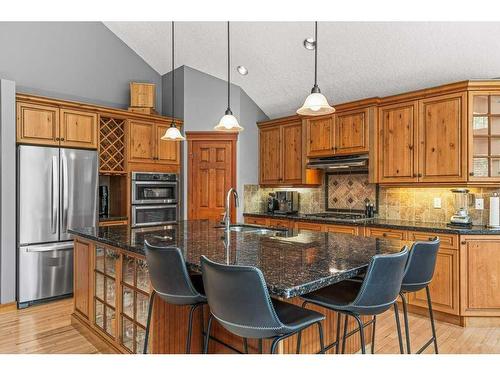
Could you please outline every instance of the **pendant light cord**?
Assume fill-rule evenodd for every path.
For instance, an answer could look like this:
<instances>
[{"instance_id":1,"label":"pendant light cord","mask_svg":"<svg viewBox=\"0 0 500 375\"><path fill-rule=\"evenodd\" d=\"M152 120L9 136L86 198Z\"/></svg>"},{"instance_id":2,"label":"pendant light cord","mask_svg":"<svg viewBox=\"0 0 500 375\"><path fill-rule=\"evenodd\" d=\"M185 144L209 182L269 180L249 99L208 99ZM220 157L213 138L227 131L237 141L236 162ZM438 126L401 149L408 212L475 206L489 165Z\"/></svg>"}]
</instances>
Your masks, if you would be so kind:
<instances>
[{"instance_id":1,"label":"pendant light cord","mask_svg":"<svg viewBox=\"0 0 500 375\"><path fill-rule=\"evenodd\" d=\"M230 109L230 23L231 22L227 21L227 57L228 65L227 69L228 83L228 109Z\"/></svg>"},{"instance_id":2,"label":"pendant light cord","mask_svg":"<svg viewBox=\"0 0 500 375\"><path fill-rule=\"evenodd\" d=\"M318 44L318 37L317 26L318 22L316 20L315 23L315 66L314 73L315 71L314 80L314 86L317 86L317 62Z\"/></svg>"},{"instance_id":3,"label":"pendant light cord","mask_svg":"<svg viewBox=\"0 0 500 375\"><path fill-rule=\"evenodd\" d=\"M174 125L175 127L174 120L174 116L175 112L174 105L175 104L174 93L175 76L174 67L174 21L172 21L171 29L172 45L172 87L171 92L172 100L171 98L172 108L172 125L170 126Z\"/></svg>"}]
</instances>

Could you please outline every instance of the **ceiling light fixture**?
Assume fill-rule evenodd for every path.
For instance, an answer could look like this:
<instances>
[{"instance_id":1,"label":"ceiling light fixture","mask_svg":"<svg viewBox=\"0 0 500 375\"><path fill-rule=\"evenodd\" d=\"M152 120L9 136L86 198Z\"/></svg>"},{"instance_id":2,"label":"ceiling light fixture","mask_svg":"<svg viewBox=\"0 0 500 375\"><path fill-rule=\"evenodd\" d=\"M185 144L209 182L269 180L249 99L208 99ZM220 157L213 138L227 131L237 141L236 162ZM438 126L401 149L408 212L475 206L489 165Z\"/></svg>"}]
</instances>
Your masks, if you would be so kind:
<instances>
[{"instance_id":1,"label":"ceiling light fixture","mask_svg":"<svg viewBox=\"0 0 500 375\"><path fill-rule=\"evenodd\" d=\"M237 67L237 71L242 75L244 75L244 76L248 74L248 70L245 66L241 65Z\"/></svg>"},{"instance_id":2,"label":"ceiling light fixture","mask_svg":"<svg viewBox=\"0 0 500 375\"><path fill-rule=\"evenodd\" d=\"M172 122L170 126L161 138L162 140L179 141L184 141L185 138L177 127L176 128L174 113L174 85L175 81L174 76L175 76L174 67L174 21L172 21L172 33L171 31L172 37L172 72L171 70L172 78L171 100L172 110Z\"/></svg>"},{"instance_id":3,"label":"ceiling light fixture","mask_svg":"<svg viewBox=\"0 0 500 375\"><path fill-rule=\"evenodd\" d=\"M309 50L314 50L315 48L315 40L312 38L306 38L303 42L304 47Z\"/></svg>"},{"instance_id":4,"label":"ceiling light fixture","mask_svg":"<svg viewBox=\"0 0 500 375\"><path fill-rule=\"evenodd\" d=\"M317 84L317 63L318 45L317 20L315 23L315 36L314 40L315 48L314 85L310 94L306 99L302 107L297 110L297 114L307 116L314 116L330 114L335 112L335 108L331 107L328 102L325 96L321 92Z\"/></svg>"},{"instance_id":5,"label":"ceiling light fixture","mask_svg":"<svg viewBox=\"0 0 500 375\"><path fill-rule=\"evenodd\" d=\"M237 119L233 114L230 107L230 24L228 20L227 25L227 60L227 75L228 75L227 79L228 87L227 85L228 95L228 106L225 112L225 115L221 118L219 122L214 128L214 130L219 131L236 131L238 132L243 130L243 127L240 126Z\"/></svg>"}]
</instances>

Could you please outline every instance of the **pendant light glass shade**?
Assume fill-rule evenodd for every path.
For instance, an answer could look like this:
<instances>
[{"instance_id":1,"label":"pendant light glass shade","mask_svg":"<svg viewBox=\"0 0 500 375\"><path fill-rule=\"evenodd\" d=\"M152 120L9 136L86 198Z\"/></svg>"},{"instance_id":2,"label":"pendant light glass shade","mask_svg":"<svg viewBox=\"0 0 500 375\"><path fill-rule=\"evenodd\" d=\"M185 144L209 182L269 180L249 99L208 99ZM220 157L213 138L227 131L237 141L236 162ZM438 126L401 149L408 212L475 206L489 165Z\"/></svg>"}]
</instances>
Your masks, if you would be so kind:
<instances>
[{"instance_id":1,"label":"pendant light glass shade","mask_svg":"<svg viewBox=\"0 0 500 375\"><path fill-rule=\"evenodd\" d=\"M239 125L238 121L235 116L234 116L230 110L226 110L226 111L225 115L221 118L219 122L214 128L214 130L221 131L241 131L245 129Z\"/></svg>"},{"instance_id":2,"label":"pendant light glass shade","mask_svg":"<svg viewBox=\"0 0 500 375\"><path fill-rule=\"evenodd\" d=\"M314 116L330 114L335 112L335 108L331 107L328 102L325 96L319 92L312 92L306 99L302 107L297 110L297 114L305 116Z\"/></svg>"},{"instance_id":3,"label":"pendant light glass shade","mask_svg":"<svg viewBox=\"0 0 500 375\"><path fill-rule=\"evenodd\" d=\"M162 140L179 141L184 141L185 138L180 131L176 126L174 120L173 120L169 128L165 132L161 138ZM171 95L172 117L176 117L174 115L175 104L174 99L175 76L174 67L175 67L174 62L174 56L175 47L174 43L175 39L174 28L174 21L172 21L172 29L171 33L172 41L172 80Z\"/></svg>"},{"instance_id":4,"label":"pendant light glass shade","mask_svg":"<svg viewBox=\"0 0 500 375\"><path fill-rule=\"evenodd\" d=\"M225 112L225 115L221 118L219 122L213 129L217 131L222 131L239 132L245 129L239 125L238 121L231 111L230 106L230 37L229 20L227 23L227 60L228 63L227 68L227 83L228 85L227 90L227 94L228 106Z\"/></svg>"},{"instance_id":5,"label":"pendant light glass shade","mask_svg":"<svg viewBox=\"0 0 500 375\"><path fill-rule=\"evenodd\" d=\"M330 114L335 112L335 108L330 106L325 96L321 92L317 84L317 59L318 47L317 26L317 22L315 22L315 35L314 44L315 56L314 79L314 85L311 92L306 99L302 107L295 112L300 115L307 116L317 116Z\"/></svg>"},{"instance_id":6,"label":"pendant light glass shade","mask_svg":"<svg viewBox=\"0 0 500 375\"><path fill-rule=\"evenodd\" d=\"M179 141L184 141L185 137L181 134L180 130L176 127L174 123L172 123L170 127L166 130L165 134L161 137L162 140Z\"/></svg>"}]
</instances>

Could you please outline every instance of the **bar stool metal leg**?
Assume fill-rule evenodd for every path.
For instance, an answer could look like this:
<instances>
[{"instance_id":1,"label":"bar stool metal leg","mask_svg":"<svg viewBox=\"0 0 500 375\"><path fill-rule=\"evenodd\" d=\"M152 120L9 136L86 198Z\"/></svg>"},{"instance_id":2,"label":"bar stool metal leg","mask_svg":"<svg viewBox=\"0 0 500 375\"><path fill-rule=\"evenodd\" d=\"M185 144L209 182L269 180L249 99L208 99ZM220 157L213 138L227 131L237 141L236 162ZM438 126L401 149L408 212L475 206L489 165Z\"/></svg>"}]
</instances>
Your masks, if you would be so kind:
<instances>
[{"instance_id":1,"label":"bar stool metal leg","mask_svg":"<svg viewBox=\"0 0 500 375\"><path fill-rule=\"evenodd\" d=\"M149 301L148 314L146 328L145 336L145 340L143 350L143 354L147 354L148 350L148 345L150 330L151 321L153 308L154 301L156 293L154 289L151 293Z\"/></svg>"},{"instance_id":2,"label":"bar stool metal leg","mask_svg":"<svg viewBox=\"0 0 500 375\"><path fill-rule=\"evenodd\" d=\"M296 354L300 354L301 342L302 332L301 330L298 334L297 342L296 353ZM307 304L307 301L304 301L302 304L302 306L304 309Z\"/></svg>"},{"instance_id":3,"label":"bar stool metal leg","mask_svg":"<svg viewBox=\"0 0 500 375\"><path fill-rule=\"evenodd\" d=\"M394 308L395 318L397 331L399 344L401 354L404 354L403 343L401 329L399 317L399 314L397 302L395 302L393 306L394 306Z\"/></svg>"},{"instance_id":4,"label":"bar stool metal leg","mask_svg":"<svg viewBox=\"0 0 500 375\"><path fill-rule=\"evenodd\" d=\"M437 339L433 314L431 298L429 286L427 284L426 288L426 292L428 305L432 332L432 339L431 339L434 343L435 354L439 354L438 349Z\"/></svg>"},{"instance_id":5,"label":"bar stool metal leg","mask_svg":"<svg viewBox=\"0 0 500 375\"><path fill-rule=\"evenodd\" d=\"M342 348L342 354L346 353L345 352L346 340L347 333L348 321L348 316L349 315L345 314L344 326L343 331Z\"/></svg>"},{"instance_id":6,"label":"bar stool metal leg","mask_svg":"<svg viewBox=\"0 0 500 375\"><path fill-rule=\"evenodd\" d=\"M204 346L203 353L206 354L208 353L208 349L210 336L211 328L213 317L213 316L214 315L210 314L208 322L207 331L206 333Z\"/></svg>"},{"instance_id":7,"label":"bar stool metal leg","mask_svg":"<svg viewBox=\"0 0 500 375\"><path fill-rule=\"evenodd\" d=\"M375 341L376 323L376 315L374 315L373 318L372 336L371 353L372 354L374 354L375 350Z\"/></svg>"},{"instance_id":8,"label":"bar stool metal leg","mask_svg":"<svg viewBox=\"0 0 500 375\"><path fill-rule=\"evenodd\" d=\"M243 338L244 353L246 354L250 353L248 351L248 343L247 338Z\"/></svg>"},{"instance_id":9,"label":"bar stool metal leg","mask_svg":"<svg viewBox=\"0 0 500 375\"><path fill-rule=\"evenodd\" d=\"M403 309L403 313L405 332L407 350L407 354L411 354L410 338L409 325L409 321L407 307L407 303L406 298L403 292L402 293L401 291L400 296L402 300Z\"/></svg>"},{"instance_id":10,"label":"bar stool metal leg","mask_svg":"<svg viewBox=\"0 0 500 375\"><path fill-rule=\"evenodd\" d=\"M336 354L339 354L340 344L340 337L341 319L341 315L338 311L337 313L337 324L336 341L337 342L336 349Z\"/></svg>"},{"instance_id":11,"label":"bar stool metal leg","mask_svg":"<svg viewBox=\"0 0 500 375\"><path fill-rule=\"evenodd\" d=\"M361 346L361 350L362 354L366 354L365 345L365 338L364 334L363 323L360 318L360 317L356 315L352 315L356 320L358 324L360 335Z\"/></svg>"},{"instance_id":12,"label":"bar stool metal leg","mask_svg":"<svg viewBox=\"0 0 500 375\"><path fill-rule=\"evenodd\" d=\"M186 354L190 353L191 342L193 325L193 319L194 311L199 307L203 305L201 304L196 304L191 306L189 312L188 329L188 333L186 341ZM202 324L203 326L203 321Z\"/></svg>"},{"instance_id":13,"label":"bar stool metal leg","mask_svg":"<svg viewBox=\"0 0 500 375\"><path fill-rule=\"evenodd\" d=\"M325 354L325 348L324 341L322 323L320 322L315 323L318 325L318 329L320 344L320 352L317 354ZM338 346L338 341L337 344Z\"/></svg>"},{"instance_id":14,"label":"bar stool metal leg","mask_svg":"<svg viewBox=\"0 0 500 375\"><path fill-rule=\"evenodd\" d=\"M259 339L258 344L258 346L259 354L263 354L263 339Z\"/></svg>"}]
</instances>

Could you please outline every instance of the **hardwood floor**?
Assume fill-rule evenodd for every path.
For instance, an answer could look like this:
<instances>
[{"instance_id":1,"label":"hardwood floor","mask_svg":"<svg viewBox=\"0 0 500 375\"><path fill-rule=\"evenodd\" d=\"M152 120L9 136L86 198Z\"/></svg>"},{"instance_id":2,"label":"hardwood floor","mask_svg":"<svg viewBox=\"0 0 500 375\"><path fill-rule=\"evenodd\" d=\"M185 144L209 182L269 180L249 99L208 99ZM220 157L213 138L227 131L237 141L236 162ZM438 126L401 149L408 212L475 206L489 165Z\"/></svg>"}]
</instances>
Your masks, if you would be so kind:
<instances>
[{"instance_id":1,"label":"hardwood floor","mask_svg":"<svg viewBox=\"0 0 500 375\"><path fill-rule=\"evenodd\" d=\"M71 325L70 315L73 307L71 298L21 310L0 312L0 353L37 353L42 354L61 353L88 354L108 352L105 347L97 347L93 345ZM440 353L467 354L492 353L500 353L500 328L464 328L445 323L437 322L436 326ZM399 352L393 313L391 311L380 316L377 321L376 338L376 353L395 354ZM415 315L410 315L410 326L412 342L412 350L417 350L430 336L430 327L428 318ZM424 352L433 353L432 345Z\"/></svg>"}]
</instances>

